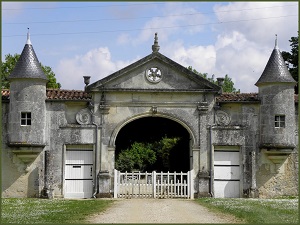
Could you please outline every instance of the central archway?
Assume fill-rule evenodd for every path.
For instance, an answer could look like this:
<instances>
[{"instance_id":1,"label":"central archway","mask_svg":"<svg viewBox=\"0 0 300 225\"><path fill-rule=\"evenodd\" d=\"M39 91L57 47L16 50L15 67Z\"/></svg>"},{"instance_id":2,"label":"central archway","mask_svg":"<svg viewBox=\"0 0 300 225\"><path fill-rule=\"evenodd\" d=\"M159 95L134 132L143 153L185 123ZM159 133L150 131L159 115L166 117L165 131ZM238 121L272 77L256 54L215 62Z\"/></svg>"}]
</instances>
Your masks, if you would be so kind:
<instances>
[{"instance_id":1,"label":"central archway","mask_svg":"<svg viewBox=\"0 0 300 225\"><path fill-rule=\"evenodd\" d=\"M117 159L119 153L124 150L130 148L134 142L151 143L159 141L164 137L173 138L178 137L180 139L173 149L171 150L169 160L169 165L167 169L164 165L163 166L161 161L157 160L154 164L147 168L147 171L156 170L156 171L185 172L189 171L191 166L190 163L190 141L191 137L187 129L177 122L173 121L173 120L161 117L143 117L132 121L123 126L119 132L116 138L115 145L115 158Z\"/></svg>"}]
</instances>

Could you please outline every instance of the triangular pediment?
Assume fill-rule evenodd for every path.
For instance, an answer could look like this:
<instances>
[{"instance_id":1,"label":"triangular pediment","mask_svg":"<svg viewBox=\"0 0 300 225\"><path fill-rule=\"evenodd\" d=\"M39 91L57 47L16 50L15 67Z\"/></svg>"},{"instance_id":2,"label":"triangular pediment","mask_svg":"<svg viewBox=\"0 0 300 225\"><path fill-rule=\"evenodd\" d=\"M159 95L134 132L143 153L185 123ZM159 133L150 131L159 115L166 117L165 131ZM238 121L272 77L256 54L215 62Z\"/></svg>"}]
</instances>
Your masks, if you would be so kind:
<instances>
[{"instance_id":1,"label":"triangular pediment","mask_svg":"<svg viewBox=\"0 0 300 225\"><path fill-rule=\"evenodd\" d=\"M220 91L220 87L212 83L177 63L163 55L157 52L155 52L120 70L88 86L87 90L91 91L106 90L124 90L165 91L187 91L218 92Z\"/></svg>"}]
</instances>

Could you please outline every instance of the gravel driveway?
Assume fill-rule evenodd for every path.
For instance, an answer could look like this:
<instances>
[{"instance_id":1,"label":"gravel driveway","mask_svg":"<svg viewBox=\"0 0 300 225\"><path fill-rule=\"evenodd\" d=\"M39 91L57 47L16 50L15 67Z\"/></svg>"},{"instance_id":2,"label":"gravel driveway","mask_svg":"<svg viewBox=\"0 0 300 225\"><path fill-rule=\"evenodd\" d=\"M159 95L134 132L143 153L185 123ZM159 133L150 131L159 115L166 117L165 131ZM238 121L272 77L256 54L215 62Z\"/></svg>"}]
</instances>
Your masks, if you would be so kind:
<instances>
[{"instance_id":1,"label":"gravel driveway","mask_svg":"<svg viewBox=\"0 0 300 225\"><path fill-rule=\"evenodd\" d=\"M192 200L182 199L118 199L113 203L112 207L108 208L105 212L100 213L89 218L86 222L93 223L241 223L235 217L209 211L208 209L198 204Z\"/></svg>"}]
</instances>

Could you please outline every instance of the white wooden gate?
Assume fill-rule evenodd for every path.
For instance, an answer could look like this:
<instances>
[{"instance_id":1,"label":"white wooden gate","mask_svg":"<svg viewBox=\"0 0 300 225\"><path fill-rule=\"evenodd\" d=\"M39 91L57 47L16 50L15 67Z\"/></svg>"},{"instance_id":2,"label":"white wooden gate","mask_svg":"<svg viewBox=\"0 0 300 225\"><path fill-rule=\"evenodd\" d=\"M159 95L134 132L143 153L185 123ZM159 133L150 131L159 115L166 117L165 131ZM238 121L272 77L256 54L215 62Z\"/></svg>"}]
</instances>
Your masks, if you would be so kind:
<instances>
[{"instance_id":1,"label":"white wooden gate","mask_svg":"<svg viewBox=\"0 0 300 225\"><path fill-rule=\"evenodd\" d=\"M93 193L93 148L88 146L70 146L66 148L65 171L65 186L64 191L65 189L64 198L91 198Z\"/></svg>"},{"instance_id":2,"label":"white wooden gate","mask_svg":"<svg viewBox=\"0 0 300 225\"><path fill-rule=\"evenodd\" d=\"M148 172L122 172L115 170L114 173L114 198L187 198L194 199L194 187L193 182L192 171L185 173L181 172L179 173L161 172L157 172L153 171L152 173Z\"/></svg>"}]
</instances>

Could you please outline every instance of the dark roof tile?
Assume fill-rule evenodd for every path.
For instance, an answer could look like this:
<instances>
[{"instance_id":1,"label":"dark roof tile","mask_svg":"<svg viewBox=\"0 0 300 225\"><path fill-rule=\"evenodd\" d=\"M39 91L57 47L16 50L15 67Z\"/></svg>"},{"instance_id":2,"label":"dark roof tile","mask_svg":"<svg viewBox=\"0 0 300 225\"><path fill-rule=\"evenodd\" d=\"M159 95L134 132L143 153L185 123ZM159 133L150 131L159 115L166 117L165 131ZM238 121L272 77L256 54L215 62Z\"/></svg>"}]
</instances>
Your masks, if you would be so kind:
<instances>
[{"instance_id":1,"label":"dark roof tile","mask_svg":"<svg viewBox=\"0 0 300 225\"><path fill-rule=\"evenodd\" d=\"M296 83L295 81L288 70L284 60L280 51L276 45L274 49L275 50L273 50L268 62L261 76L255 85L257 86L268 83L282 83L280 82L289 83Z\"/></svg>"},{"instance_id":2,"label":"dark roof tile","mask_svg":"<svg viewBox=\"0 0 300 225\"><path fill-rule=\"evenodd\" d=\"M91 95L88 93L84 91L78 90L72 90L54 89L47 89L46 94L47 95L47 99L52 100L89 100L91 99Z\"/></svg>"},{"instance_id":3,"label":"dark roof tile","mask_svg":"<svg viewBox=\"0 0 300 225\"><path fill-rule=\"evenodd\" d=\"M73 90L53 89L47 89L46 91L47 99L50 100L79 100L77 101L84 100L91 100L91 94L84 91L78 90ZM224 93L219 96L216 99L217 102L259 102L258 93ZM9 97L10 91L6 89L2 89L1 92L2 96L2 100L9 100ZM298 102L298 95L295 95L295 102Z\"/></svg>"},{"instance_id":4,"label":"dark roof tile","mask_svg":"<svg viewBox=\"0 0 300 225\"><path fill-rule=\"evenodd\" d=\"M24 48L20 56L19 60L18 60L14 69L9 76L8 79L23 78L33 78L38 79L47 80L47 78L42 69L34 50L31 44L25 44Z\"/></svg>"},{"instance_id":5,"label":"dark roof tile","mask_svg":"<svg viewBox=\"0 0 300 225\"><path fill-rule=\"evenodd\" d=\"M216 101L219 102L259 102L258 93L224 93L222 94L216 98Z\"/></svg>"}]
</instances>

